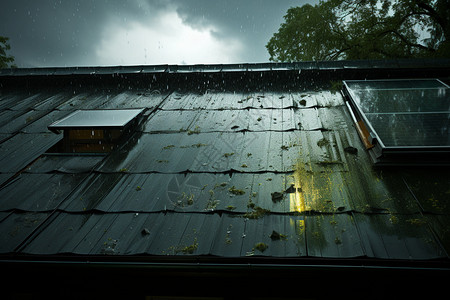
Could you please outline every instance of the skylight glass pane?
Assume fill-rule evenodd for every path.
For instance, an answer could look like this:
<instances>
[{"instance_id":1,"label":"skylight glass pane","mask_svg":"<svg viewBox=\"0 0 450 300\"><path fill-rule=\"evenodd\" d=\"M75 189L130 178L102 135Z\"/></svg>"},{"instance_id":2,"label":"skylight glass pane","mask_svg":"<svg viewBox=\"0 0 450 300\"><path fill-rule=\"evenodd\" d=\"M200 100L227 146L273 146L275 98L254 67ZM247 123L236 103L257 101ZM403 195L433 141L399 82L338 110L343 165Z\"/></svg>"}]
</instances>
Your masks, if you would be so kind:
<instances>
[{"instance_id":1,"label":"skylight glass pane","mask_svg":"<svg viewBox=\"0 0 450 300\"><path fill-rule=\"evenodd\" d=\"M366 117L375 129L385 146L443 146L449 145L449 126L450 113L429 113L425 114L371 114Z\"/></svg>"},{"instance_id":2,"label":"skylight glass pane","mask_svg":"<svg viewBox=\"0 0 450 300\"><path fill-rule=\"evenodd\" d=\"M417 112L440 112L449 110L449 99L450 93L448 89L442 88L436 88L434 89L394 90L393 89L387 90L357 90L353 93L356 96L354 100L360 107L363 112L367 114L374 113Z\"/></svg>"},{"instance_id":3,"label":"skylight glass pane","mask_svg":"<svg viewBox=\"0 0 450 300\"><path fill-rule=\"evenodd\" d=\"M436 79L427 79L419 80L385 80L363 81L346 81L345 83L351 99L372 134L384 148L395 147L450 147L450 90L448 86Z\"/></svg>"},{"instance_id":4,"label":"skylight glass pane","mask_svg":"<svg viewBox=\"0 0 450 300\"><path fill-rule=\"evenodd\" d=\"M128 109L126 110L78 110L68 116L67 117L55 122L49 126L49 129L59 130L63 129L84 128L94 128L98 127L107 128L120 128L125 126L143 111L143 109Z\"/></svg>"},{"instance_id":5,"label":"skylight glass pane","mask_svg":"<svg viewBox=\"0 0 450 300\"><path fill-rule=\"evenodd\" d=\"M402 89L409 89L407 90L416 89L426 89L430 88L432 89L446 87L441 81L434 79L419 79L401 80L394 79L390 80L362 80L346 81L347 85L350 89L355 90L364 89L362 90L395 89L397 90Z\"/></svg>"}]
</instances>

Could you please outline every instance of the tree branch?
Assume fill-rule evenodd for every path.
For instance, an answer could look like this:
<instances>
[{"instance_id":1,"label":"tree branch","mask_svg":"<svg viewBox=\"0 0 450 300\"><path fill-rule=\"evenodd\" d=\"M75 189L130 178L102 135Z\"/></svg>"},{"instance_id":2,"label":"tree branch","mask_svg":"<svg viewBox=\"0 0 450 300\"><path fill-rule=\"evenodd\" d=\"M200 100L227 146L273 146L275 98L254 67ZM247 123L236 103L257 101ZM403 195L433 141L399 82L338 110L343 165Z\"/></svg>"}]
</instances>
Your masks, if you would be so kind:
<instances>
[{"instance_id":1,"label":"tree branch","mask_svg":"<svg viewBox=\"0 0 450 300\"><path fill-rule=\"evenodd\" d=\"M441 27L445 27L446 23L445 21L434 8L427 4L419 1L418 6L421 8L427 11L429 13L425 14L428 15L433 18L438 22Z\"/></svg>"},{"instance_id":2,"label":"tree branch","mask_svg":"<svg viewBox=\"0 0 450 300\"><path fill-rule=\"evenodd\" d=\"M395 30L392 29L381 32L376 36L382 36L391 33L395 35L401 39L405 44L411 47L415 47L420 49L432 52L435 52L436 50L436 49L424 46L424 45L419 44L410 42L410 41L401 34Z\"/></svg>"},{"instance_id":3,"label":"tree branch","mask_svg":"<svg viewBox=\"0 0 450 300\"><path fill-rule=\"evenodd\" d=\"M338 49L327 54L325 57L328 57L328 60L334 60L340 56L338 55L340 55L345 52L351 49L351 47L346 47L348 48Z\"/></svg>"},{"instance_id":4,"label":"tree branch","mask_svg":"<svg viewBox=\"0 0 450 300\"><path fill-rule=\"evenodd\" d=\"M450 32L447 31L448 27L447 20L440 15L434 8L427 4L422 2L421 2L417 5L421 8L427 11L428 13L424 14L429 16L436 21L436 22L441 28L446 40L450 40Z\"/></svg>"}]
</instances>

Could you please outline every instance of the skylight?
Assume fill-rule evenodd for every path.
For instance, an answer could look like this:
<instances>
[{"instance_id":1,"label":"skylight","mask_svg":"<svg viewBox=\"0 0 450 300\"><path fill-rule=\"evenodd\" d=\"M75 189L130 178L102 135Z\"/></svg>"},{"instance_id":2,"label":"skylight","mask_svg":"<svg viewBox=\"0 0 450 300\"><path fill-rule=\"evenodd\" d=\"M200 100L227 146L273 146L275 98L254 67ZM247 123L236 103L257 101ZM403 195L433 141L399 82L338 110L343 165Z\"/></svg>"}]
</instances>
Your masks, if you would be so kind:
<instances>
[{"instance_id":1,"label":"skylight","mask_svg":"<svg viewBox=\"0 0 450 300\"><path fill-rule=\"evenodd\" d=\"M361 137L372 158L376 164L394 164L398 163L417 164L434 162L436 163L443 162L438 156L447 157L450 151L450 87L438 79L414 79L412 80L356 80L344 81L345 93L351 101L347 102Z\"/></svg>"},{"instance_id":2,"label":"skylight","mask_svg":"<svg viewBox=\"0 0 450 300\"><path fill-rule=\"evenodd\" d=\"M54 131L68 129L97 128L122 129L143 111L143 109L128 109L126 110L78 110L64 118L55 122L47 127L51 130Z\"/></svg>"},{"instance_id":3,"label":"skylight","mask_svg":"<svg viewBox=\"0 0 450 300\"><path fill-rule=\"evenodd\" d=\"M58 133L62 130L64 133L64 139L49 151L51 152L74 153L104 153L112 151L133 129L137 123L137 117L143 113L144 109L128 109L124 110L78 110L64 118L55 122L48 126L49 130Z\"/></svg>"}]
</instances>

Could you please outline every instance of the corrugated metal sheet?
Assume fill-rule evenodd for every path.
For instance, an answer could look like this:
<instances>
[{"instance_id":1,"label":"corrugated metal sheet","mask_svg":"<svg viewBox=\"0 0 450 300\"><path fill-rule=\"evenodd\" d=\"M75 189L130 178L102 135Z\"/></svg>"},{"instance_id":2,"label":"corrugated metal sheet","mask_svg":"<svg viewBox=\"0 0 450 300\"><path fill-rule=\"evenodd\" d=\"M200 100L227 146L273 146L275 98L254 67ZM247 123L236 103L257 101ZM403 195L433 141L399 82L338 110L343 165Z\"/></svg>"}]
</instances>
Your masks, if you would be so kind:
<instances>
[{"instance_id":1,"label":"corrugated metal sheet","mask_svg":"<svg viewBox=\"0 0 450 300\"><path fill-rule=\"evenodd\" d=\"M81 212L92 209L107 212L133 211L138 212L159 212L169 210L184 212L200 212L223 211L231 213L241 213L252 212L252 204L273 213L340 213L344 212L402 214L420 213L420 206L408 192L407 187L397 180L386 186L381 182L372 188L364 189L359 186L365 182L357 181L343 172L324 172L317 175L300 174L299 172L280 174L266 172L253 174L249 173L220 174L208 173L166 174L153 173L135 174L124 174L119 172L108 174L93 174L82 183L72 195L65 200L59 208L70 212ZM21 185L19 181L9 189L14 189ZM51 182L47 182L43 186L50 185L47 189L51 189ZM273 193L280 193L279 197L273 197Z\"/></svg>"},{"instance_id":2,"label":"corrugated metal sheet","mask_svg":"<svg viewBox=\"0 0 450 300\"><path fill-rule=\"evenodd\" d=\"M6 211L15 209L33 212L50 211L56 209L60 203L81 181L84 175L62 174L20 174L0 190L0 197L2 200L0 204L0 211Z\"/></svg>"},{"instance_id":3,"label":"corrugated metal sheet","mask_svg":"<svg viewBox=\"0 0 450 300\"><path fill-rule=\"evenodd\" d=\"M21 245L38 227L42 225L49 215L49 213L25 212L20 213L6 212L0 212L0 219L1 223L0 230L0 253L14 253Z\"/></svg>"},{"instance_id":4,"label":"corrugated metal sheet","mask_svg":"<svg viewBox=\"0 0 450 300\"><path fill-rule=\"evenodd\" d=\"M344 170L346 166L341 160L344 153L328 147L320 147L316 144L325 138L321 131L300 131L278 132L274 131L254 132L238 132L234 133L226 132L192 133L188 131L183 133L145 134L136 134L133 139L122 149L106 158L103 164L95 170L106 173L123 171L132 173L159 172L167 173L176 172L226 172L232 170L243 172L286 172L293 171L299 158L304 158L306 168L321 170L328 168L335 170Z\"/></svg>"},{"instance_id":5,"label":"corrugated metal sheet","mask_svg":"<svg viewBox=\"0 0 450 300\"><path fill-rule=\"evenodd\" d=\"M15 173L20 171L59 141L63 136L47 133L39 133L31 134L19 133L0 143L0 173Z\"/></svg>"},{"instance_id":6,"label":"corrugated metal sheet","mask_svg":"<svg viewBox=\"0 0 450 300\"><path fill-rule=\"evenodd\" d=\"M92 171L95 166L103 160L104 156L98 155L65 155L51 154L43 155L25 170L25 172L30 173L55 173L53 172L70 174L87 173Z\"/></svg>"},{"instance_id":7,"label":"corrugated metal sheet","mask_svg":"<svg viewBox=\"0 0 450 300\"><path fill-rule=\"evenodd\" d=\"M364 257L391 259L427 259L445 256L440 245L435 241L429 239L431 232L427 225L413 223L418 222L415 215L399 217L394 223L389 215L345 214L305 216L297 216L270 214L263 218L251 219L224 214L157 213L72 214L61 212L53 216L50 224L26 244L22 245L21 252L29 254L54 254L69 253L83 255L132 255L139 254L162 255L211 255L227 257L254 256L341 258ZM9 240L5 245L11 245L17 234L29 235L46 214L14 214L7 217L3 224L4 234ZM20 228L24 223L28 224L26 228ZM48 239L50 235L58 238Z\"/></svg>"},{"instance_id":8,"label":"corrugated metal sheet","mask_svg":"<svg viewBox=\"0 0 450 300\"><path fill-rule=\"evenodd\" d=\"M414 260L446 258L450 249L448 229L450 208L448 204L450 177L446 169L397 170L391 169L373 169L340 95L325 91L221 92L209 90L202 92L125 89L76 92L9 92L0 94L0 253L110 255L212 255L220 257L244 257L257 256L280 257L353 258L360 257ZM44 154L63 137L48 131L47 126L77 109L97 109L147 108L147 118L140 129L120 148L105 156ZM136 68L133 72L189 73L194 72L266 72L272 69L295 68L291 65L259 65L197 66L174 68L163 66L147 70ZM314 64L308 67L321 69L346 68L345 64ZM100 71L79 69L78 73Z\"/></svg>"},{"instance_id":9,"label":"corrugated metal sheet","mask_svg":"<svg viewBox=\"0 0 450 300\"><path fill-rule=\"evenodd\" d=\"M225 109L229 110L248 109L266 109L299 108L326 107L336 106L344 104L341 97L335 97L330 91L306 92L289 92L283 93L279 92L269 93L265 92L257 93L232 93L207 91L206 93L202 94L189 93L185 94L176 92L170 95L161 107L164 110L193 110L197 109L208 110L221 110Z\"/></svg>"},{"instance_id":10,"label":"corrugated metal sheet","mask_svg":"<svg viewBox=\"0 0 450 300\"><path fill-rule=\"evenodd\" d=\"M258 174L244 174L236 173L231 176L227 174L211 174L207 173L191 174L126 174L114 173L112 174L92 174L59 208L63 210L73 212L80 212L91 209L106 212L132 211L137 212L160 212L168 210L182 212L192 212L205 213L219 211L234 213L245 213L252 210L248 207L253 204L274 212L293 212L289 198L285 197L275 202L272 201L271 192L277 191L281 193L289 188L288 179L286 175L270 173Z\"/></svg>"},{"instance_id":11,"label":"corrugated metal sheet","mask_svg":"<svg viewBox=\"0 0 450 300\"><path fill-rule=\"evenodd\" d=\"M60 253L125 255L136 254L169 255L186 255L190 254L232 257L261 255L285 257L306 256L304 224L303 217L295 216L270 215L263 219L250 220L227 215L203 214L157 213L158 214L131 213L100 215L71 215L60 213L46 230L64 238L54 243L49 243L40 239L45 235L38 236L29 244L24 247L23 252L33 254L55 254ZM274 232L280 233L281 238L269 238ZM270 244L266 249L258 247L259 243Z\"/></svg>"}]
</instances>

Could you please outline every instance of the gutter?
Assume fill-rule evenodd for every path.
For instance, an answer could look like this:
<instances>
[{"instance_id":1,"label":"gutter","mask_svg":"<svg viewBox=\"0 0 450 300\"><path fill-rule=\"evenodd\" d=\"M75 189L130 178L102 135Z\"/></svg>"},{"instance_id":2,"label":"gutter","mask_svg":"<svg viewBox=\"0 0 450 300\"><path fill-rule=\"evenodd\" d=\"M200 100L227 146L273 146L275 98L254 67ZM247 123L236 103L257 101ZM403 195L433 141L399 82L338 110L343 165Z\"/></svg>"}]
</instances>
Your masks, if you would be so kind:
<instances>
[{"instance_id":1,"label":"gutter","mask_svg":"<svg viewBox=\"0 0 450 300\"><path fill-rule=\"evenodd\" d=\"M64 75L103 75L148 74L177 73L181 74L192 73L219 73L252 72L289 71L324 70L328 73L330 70L381 69L427 69L431 68L440 69L450 67L450 59L446 58L437 59L431 58L424 58L415 60L407 59L375 60L353 60L319 61L279 62L249 63L225 64L205 64L183 65L171 65L167 64L155 65L106 66L90 66L56 67L16 68L10 68L0 69L0 77L11 76L41 76Z\"/></svg>"},{"instance_id":2,"label":"gutter","mask_svg":"<svg viewBox=\"0 0 450 300\"><path fill-rule=\"evenodd\" d=\"M148 256L141 256L119 257L116 259L111 259L107 256L93 256L87 257L83 256L65 257L58 258L58 256L46 257L29 257L25 256L18 259L6 258L0 259L0 265L20 267L32 265L46 267L50 266L59 267L101 268L158 269L203 270L245 270L249 271L268 270L282 270L289 271L306 270L348 270L354 272L368 270L410 271L439 272L450 272L450 260L423 260L425 261L405 260L359 258L351 259L303 258L272 258L266 257L236 258L189 256L156 258Z\"/></svg>"},{"instance_id":3,"label":"gutter","mask_svg":"<svg viewBox=\"0 0 450 300\"><path fill-rule=\"evenodd\" d=\"M9 275L1 282L9 289L35 294L46 293L49 288L61 287L61 294L72 294L77 292L99 294L103 297L113 295L135 293L148 295L217 296L235 298L236 294L244 298L261 297L273 297L300 296L310 298L335 295L346 291L356 295L380 293L380 297L391 291L402 287L402 297L405 290L413 294L420 291L429 293L429 286L426 282L433 283L433 292L443 291L447 286L445 282L450 276L450 264L449 260L431 261L410 261L359 259L321 259L309 258L301 259L252 257L246 258L188 257L147 257L143 256L126 258L96 257L79 257L72 260L62 256L60 260L54 257L25 257L0 259L0 267L3 273Z\"/></svg>"}]
</instances>

